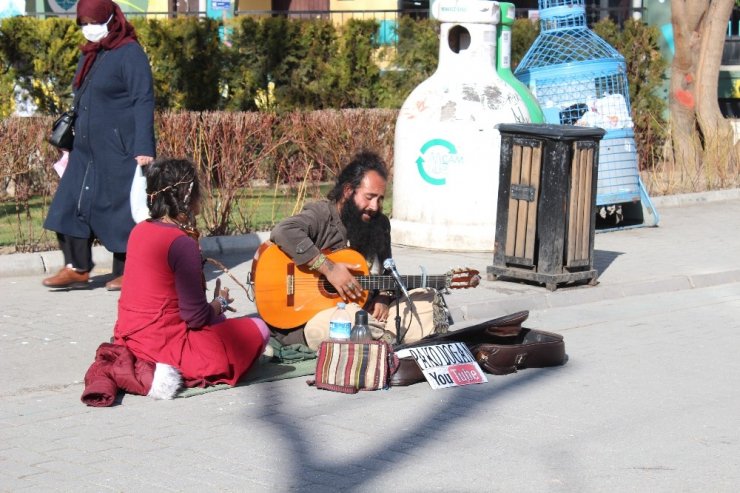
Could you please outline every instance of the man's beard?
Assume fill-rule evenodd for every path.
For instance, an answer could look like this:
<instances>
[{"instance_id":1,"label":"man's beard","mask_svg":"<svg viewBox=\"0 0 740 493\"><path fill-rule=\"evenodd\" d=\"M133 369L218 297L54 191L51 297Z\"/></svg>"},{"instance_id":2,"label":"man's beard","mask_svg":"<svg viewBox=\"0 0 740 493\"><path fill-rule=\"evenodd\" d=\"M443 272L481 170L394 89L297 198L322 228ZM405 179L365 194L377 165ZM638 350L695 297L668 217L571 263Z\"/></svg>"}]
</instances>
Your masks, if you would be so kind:
<instances>
[{"instance_id":1,"label":"man's beard","mask_svg":"<svg viewBox=\"0 0 740 493\"><path fill-rule=\"evenodd\" d=\"M353 195L346 200L341 209L340 215L342 222L347 230L347 234L349 242L351 248L361 253L367 259L372 260L380 253L384 241L382 228L379 220L380 212L372 216L369 222L364 222L362 219L363 212L357 207Z\"/></svg>"}]
</instances>

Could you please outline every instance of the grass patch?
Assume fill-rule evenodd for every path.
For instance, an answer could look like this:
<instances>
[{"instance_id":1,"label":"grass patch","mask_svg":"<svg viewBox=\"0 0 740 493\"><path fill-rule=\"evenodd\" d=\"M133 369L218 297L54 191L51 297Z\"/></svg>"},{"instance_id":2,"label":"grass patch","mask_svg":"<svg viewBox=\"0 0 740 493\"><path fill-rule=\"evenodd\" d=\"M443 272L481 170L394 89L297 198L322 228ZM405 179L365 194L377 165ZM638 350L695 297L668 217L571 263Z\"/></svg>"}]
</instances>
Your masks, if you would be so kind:
<instances>
[{"instance_id":1,"label":"grass patch","mask_svg":"<svg viewBox=\"0 0 740 493\"><path fill-rule=\"evenodd\" d=\"M11 199L7 199L0 202L0 247L5 251L11 250L20 252L24 251L45 250L56 246L56 234L43 229L43 223L50 200L45 196L36 196L27 201L19 201Z\"/></svg>"},{"instance_id":2,"label":"grass patch","mask_svg":"<svg viewBox=\"0 0 740 493\"><path fill-rule=\"evenodd\" d=\"M282 187L270 189L266 188L256 188L246 189L240 192L232 203L227 230L238 233L270 230L276 223L300 210L304 202L313 201L325 197L330 189L330 185L321 185L314 188L310 194L302 195L306 198L301 199L298 190ZM206 199L202 201L201 213L198 218L198 226L203 233L207 232L206 218L218 209L218 198L214 199Z\"/></svg>"}]
</instances>

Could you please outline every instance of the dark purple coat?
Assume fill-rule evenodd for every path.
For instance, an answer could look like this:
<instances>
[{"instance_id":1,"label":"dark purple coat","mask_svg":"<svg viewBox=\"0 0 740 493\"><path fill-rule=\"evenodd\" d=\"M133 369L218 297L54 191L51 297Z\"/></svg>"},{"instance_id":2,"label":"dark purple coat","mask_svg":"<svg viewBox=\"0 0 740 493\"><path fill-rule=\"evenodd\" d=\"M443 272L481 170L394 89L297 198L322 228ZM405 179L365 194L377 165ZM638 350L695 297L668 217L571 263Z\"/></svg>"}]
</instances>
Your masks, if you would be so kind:
<instances>
[{"instance_id":1,"label":"dark purple coat","mask_svg":"<svg viewBox=\"0 0 740 493\"><path fill-rule=\"evenodd\" d=\"M130 203L130 191L136 166L135 156L155 156L153 79L148 59L139 43L129 43L116 49L99 53L78 103L74 147L69 156L69 161L50 207L44 225L46 229L81 238L97 237L110 252L126 252L129 234L135 223L132 217Z\"/></svg>"}]
</instances>

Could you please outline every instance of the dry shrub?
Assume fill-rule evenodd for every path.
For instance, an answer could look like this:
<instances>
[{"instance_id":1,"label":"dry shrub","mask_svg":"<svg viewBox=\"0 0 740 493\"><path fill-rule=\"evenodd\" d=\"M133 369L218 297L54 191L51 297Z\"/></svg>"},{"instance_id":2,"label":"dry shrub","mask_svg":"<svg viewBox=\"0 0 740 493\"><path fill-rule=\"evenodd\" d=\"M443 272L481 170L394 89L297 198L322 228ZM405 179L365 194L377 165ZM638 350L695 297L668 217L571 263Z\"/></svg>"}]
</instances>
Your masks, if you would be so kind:
<instances>
[{"instance_id":1,"label":"dry shrub","mask_svg":"<svg viewBox=\"0 0 740 493\"><path fill-rule=\"evenodd\" d=\"M271 180L276 185L274 194L290 192L295 195L296 199L291 210L285 211L287 216L299 211L308 197L317 198L321 196L320 183L333 181L342 167L348 163L354 153L363 149L375 151L381 155L389 166L392 166L394 130L397 111L376 109L364 110L348 109L346 110L321 110L309 112L294 111L285 114L276 120L277 124L273 134L276 139L280 136L281 144L276 155Z\"/></svg>"},{"instance_id":2,"label":"dry shrub","mask_svg":"<svg viewBox=\"0 0 740 493\"><path fill-rule=\"evenodd\" d=\"M52 167L53 163L60 158L60 152L45 141L54 118L45 116L43 117L11 117L0 121L0 145L4 151L0 154L0 174L3 184L3 192L12 181L15 188L13 195L21 199L27 199L32 195L43 194L47 195L55 189L58 181L58 177Z\"/></svg>"},{"instance_id":3,"label":"dry shrub","mask_svg":"<svg viewBox=\"0 0 740 493\"><path fill-rule=\"evenodd\" d=\"M650 195L656 196L698 192L735 188L740 187L740 171L737 164L740 157L740 141L736 142L734 149L735 156L726 156L714 158L705 157L698 165L689 165L673 158L670 137L663 148L663 159L648 170L641 171L641 176Z\"/></svg>"},{"instance_id":4,"label":"dry shrub","mask_svg":"<svg viewBox=\"0 0 740 493\"><path fill-rule=\"evenodd\" d=\"M195 159L204 180L204 197L202 213L210 234L221 235L228 233L230 225L237 231L244 232L249 231L252 214L243 204L236 200L240 193L253 187L257 180L264 181L267 176L276 151L284 142L273 138L274 115L240 112L236 113L214 112L201 113L197 144L198 152Z\"/></svg>"},{"instance_id":5,"label":"dry shrub","mask_svg":"<svg viewBox=\"0 0 740 493\"><path fill-rule=\"evenodd\" d=\"M53 117L10 117L0 121L0 147L3 151L0 155L0 197L5 204L12 204L14 213L3 218L4 222L12 226L15 238L15 251L30 251L46 247L52 243L47 233L36 226L31 213L30 200L36 196L41 198L42 213L45 214L48 207L49 199L56 188L58 177L51 165L60 158L60 152L45 141L52 123Z\"/></svg>"},{"instance_id":6,"label":"dry shrub","mask_svg":"<svg viewBox=\"0 0 740 493\"><path fill-rule=\"evenodd\" d=\"M271 164L278 149L284 142L273 137L274 115L263 113L235 112L166 112L158 118L159 136L158 150L161 156L185 157L193 160L198 168L203 187L202 214L209 235L221 235L233 232L249 232L252 215L237 198L258 183L269 180Z\"/></svg>"},{"instance_id":7,"label":"dry shrub","mask_svg":"<svg viewBox=\"0 0 740 493\"><path fill-rule=\"evenodd\" d=\"M272 186L272 198L297 197L293 202L273 207L269 221L275 222L299 210L307 197L321 197L320 184L333 181L338 172L357 150L366 149L378 152L392 169L396 110L325 110L309 112L294 111L283 114L248 112L163 112L156 114L158 157L190 157L198 166L203 184L202 215L206 234L217 235L248 232L267 224L256 224L255 213L262 205L253 196L249 202L241 199L251 192L261 191L264 196L265 187ZM57 186L58 178L52 167L60 152L45 142L53 117L11 117L0 121L0 144L4 152L0 155L0 197L6 206L2 224L12 228L17 251L43 250L55 244L53 236L41 229L38 220L32 220L29 202L32 197L41 197L41 212L45 216L49 201ZM695 169L682 168L671 158L669 142L660 161L650 165L640 173L651 195L661 195L740 187L740 172L737 168L738 159L708 159Z\"/></svg>"},{"instance_id":8,"label":"dry shrub","mask_svg":"<svg viewBox=\"0 0 740 493\"><path fill-rule=\"evenodd\" d=\"M197 137L198 125L200 121L200 113L183 111L179 112L171 111L166 111L155 114L155 126L157 134L157 157L189 158L192 159L194 155L194 148Z\"/></svg>"},{"instance_id":9,"label":"dry shrub","mask_svg":"<svg viewBox=\"0 0 740 493\"><path fill-rule=\"evenodd\" d=\"M320 197L320 183L333 180L339 170L358 149L376 150L391 166L396 110L328 110L304 113L296 111L280 115L267 112L160 112L155 117L158 157L190 158L197 164L203 187L201 214L207 235L219 235L248 232L254 228L256 212L261 204L240 199L251 192L273 184L273 197L297 195L292 207L272 210L272 223L301 209L306 196ZM59 152L44 141L52 121L51 117L9 118L2 122L0 141L5 151L0 158L0 171L4 189L12 182L15 200L17 205L15 217L6 214L13 225L19 249L46 248L50 242L48 234L31 220L27 201L34 196L42 195L45 215L49 200L59 180L51 166L58 158Z\"/></svg>"},{"instance_id":10,"label":"dry shrub","mask_svg":"<svg viewBox=\"0 0 740 493\"><path fill-rule=\"evenodd\" d=\"M332 181L341 169L350 159L355 152L365 149L379 153L392 168L394 133L398 110L368 109L349 109L345 110L324 110L305 113L292 113L290 118L282 122L287 126L284 131L293 135L293 141L305 160L304 165L320 170L322 180Z\"/></svg>"}]
</instances>

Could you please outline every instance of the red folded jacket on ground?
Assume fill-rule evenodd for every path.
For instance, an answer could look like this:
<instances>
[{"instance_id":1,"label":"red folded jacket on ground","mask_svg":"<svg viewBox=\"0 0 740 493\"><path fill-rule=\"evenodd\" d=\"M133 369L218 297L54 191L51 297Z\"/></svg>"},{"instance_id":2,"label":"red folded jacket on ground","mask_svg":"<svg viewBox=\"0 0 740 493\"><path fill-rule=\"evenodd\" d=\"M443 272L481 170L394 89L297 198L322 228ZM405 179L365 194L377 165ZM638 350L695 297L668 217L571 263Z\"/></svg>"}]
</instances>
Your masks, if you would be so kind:
<instances>
[{"instance_id":1,"label":"red folded jacket on ground","mask_svg":"<svg viewBox=\"0 0 740 493\"><path fill-rule=\"evenodd\" d=\"M96 352L95 360L86 372L85 379L85 387L81 399L87 405L97 407L104 407L112 405L119 391L140 395L147 395L155 398L166 399L172 399L182 383L179 374L176 369L170 366L138 359L133 353L124 346L107 343L101 343Z\"/></svg>"}]
</instances>

